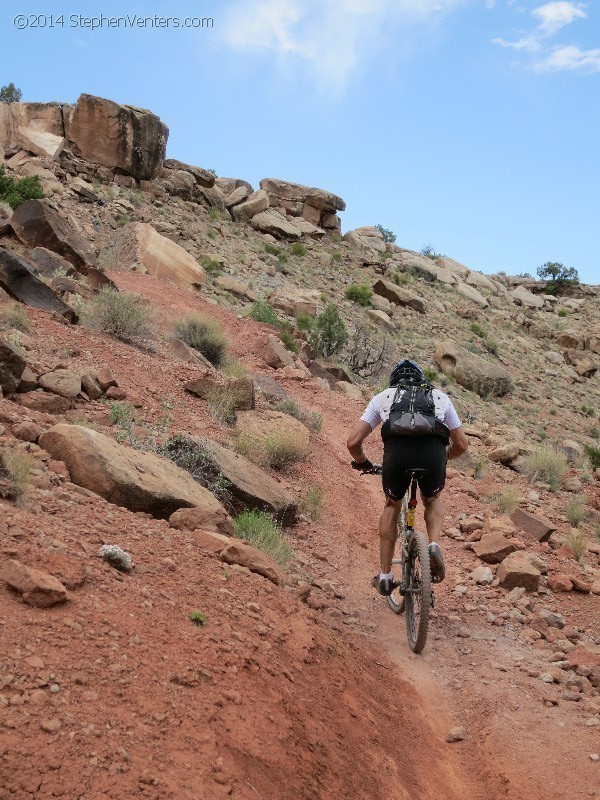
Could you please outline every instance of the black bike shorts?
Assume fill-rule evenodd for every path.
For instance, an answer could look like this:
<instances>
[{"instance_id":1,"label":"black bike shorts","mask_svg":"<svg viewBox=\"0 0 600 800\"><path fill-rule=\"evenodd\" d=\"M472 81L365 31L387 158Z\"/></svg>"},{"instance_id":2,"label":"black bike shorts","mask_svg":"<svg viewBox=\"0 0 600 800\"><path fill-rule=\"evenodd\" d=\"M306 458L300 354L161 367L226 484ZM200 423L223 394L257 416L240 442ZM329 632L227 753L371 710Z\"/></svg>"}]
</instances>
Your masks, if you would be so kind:
<instances>
[{"instance_id":1,"label":"black bike shorts","mask_svg":"<svg viewBox=\"0 0 600 800\"><path fill-rule=\"evenodd\" d=\"M385 441L382 468L382 481L384 493L392 500L401 500L410 485L410 469L428 469L428 474L418 479L418 484L424 497L431 498L444 488L446 475L446 455L445 446L440 438L433 436L402 437L398 436L389 438Z\"/></svg>"}]
</instances>

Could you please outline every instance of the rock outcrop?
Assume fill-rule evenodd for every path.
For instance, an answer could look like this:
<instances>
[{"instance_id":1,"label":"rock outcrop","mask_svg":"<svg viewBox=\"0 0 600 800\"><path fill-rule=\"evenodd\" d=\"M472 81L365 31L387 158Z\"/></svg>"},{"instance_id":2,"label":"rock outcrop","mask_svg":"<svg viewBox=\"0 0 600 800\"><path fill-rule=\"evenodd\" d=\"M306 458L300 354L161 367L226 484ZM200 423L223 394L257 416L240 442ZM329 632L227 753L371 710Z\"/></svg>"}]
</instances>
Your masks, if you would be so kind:
<instances>
[{"instance_id":1,"label":"rock outcrop","mask_svg":"<svg viewBox=\"0 0 600 800\"><path fill-rule=\"evenodd\" d=\"M50 312L55 312L71 323L77 322L78 317L72 308L62 301L52 289L33 274L34 266L12 252L0 247L0 285L9 295L28 306Z\"/></svg>"},{"instance_id":2,"label":"rock outcrop","mask_svg":"<svg viewBox=\"0 0 600 800\"><path fill-rule=\"evenodd\" d=\"M451 341L446 341L439 344L436 350L434 359L444 373L452 375L461 386L477 392L481 396L489 395L502 396L508 393L512 387L512 381L510 373L502 367L494 364L470 352Z\"/></svg>"}]
</instances>

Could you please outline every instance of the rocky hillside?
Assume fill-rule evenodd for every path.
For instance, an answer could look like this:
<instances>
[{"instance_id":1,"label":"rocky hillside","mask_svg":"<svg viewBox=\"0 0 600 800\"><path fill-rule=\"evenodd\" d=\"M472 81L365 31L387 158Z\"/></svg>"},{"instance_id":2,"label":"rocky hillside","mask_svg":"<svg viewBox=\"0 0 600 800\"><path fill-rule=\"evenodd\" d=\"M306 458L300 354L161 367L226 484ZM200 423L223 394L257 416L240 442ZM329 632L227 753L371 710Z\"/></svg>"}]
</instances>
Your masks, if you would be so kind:
<instances>
[{"instance_id":1,"label":"rocky hillside","mask_svg":"<svg viewBox=\"0 0 600 800\"><path fill-rule=\"evenodd\" d=\"M168 129L153 113L83 94L76 104L0 104L0 159L6 179L26 194L0 206L0 447L0 517L2 524L0 611L0 786L13 797L296 798L380 796L393 780L401 797L439 797L526 796L563 797L566 759L579 758L570 796L583 798L597 782L598 747L592 743L600 721L600 311L597 287L577 285L552 295L545 283L474 271L446 257L404 250L377 226L342 233L343 200L331 192L268 177L258 187L165 157ZM442 670L447 710L467 728L447 741L470 740L477 771L443 740L451 724L419 695L422 668L407 660L402 678L385 632L390 622L366 587L376 560L377 488L349 472L345 436L394 360L413 356L453 398L469 436L471 450L449 469L446 545L451 570L440 591L427 668ZM513 709L515 728L533 718L544 725L558 762L553 796L527 736L495 724L491 755L463 673L491 660L499 681L478 680L482 701L490 704L517 685L528 699ZM248 509L265 513L285 529L277 550L244 541ZM193 314L211 323L211 350L194 348ZM506 777L499 761L517 748L523 768ZM390 731L399 719L410 725L390 749ZM327 314L336 316L338 338L322 335ZM576 738L552 735L557 718ZM393 701L382 701L382 684L394 685ZM25 181L38 176L43 199Z\"/></svg>"}]
</instances>

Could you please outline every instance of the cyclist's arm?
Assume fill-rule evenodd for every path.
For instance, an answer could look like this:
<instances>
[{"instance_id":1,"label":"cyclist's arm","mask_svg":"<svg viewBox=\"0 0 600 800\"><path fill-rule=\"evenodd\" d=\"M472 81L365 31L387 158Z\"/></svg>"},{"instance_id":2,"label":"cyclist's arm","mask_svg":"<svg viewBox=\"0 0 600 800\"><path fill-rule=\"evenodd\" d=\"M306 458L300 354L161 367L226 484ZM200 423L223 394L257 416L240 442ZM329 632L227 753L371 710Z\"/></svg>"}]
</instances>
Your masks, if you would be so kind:
<instances>
[{"instance_id":1,"label":"cyclist's arm","mask_svg":"<svg viewBox=\"0 0 600 800\"><path fill-rule=\"evenodd\" d=\"M448 459L452 459L457 458L468 450L468 439L462 426L460 426L450 430L450 444L448 450Z\"/></svg>"},{"instance_id":2,"label":"cyclist's arm","mask_svg":"<svg viewBox=\"0 0 600 800\"><path fill-rule=\"evenodd\" d=\"M363 447L363 442L372 432L371 426L366 422L360 419L359 421L348 438L347 443L347 447L354 461L360 464L367 460Z\"/></svg>"}]
</instances>

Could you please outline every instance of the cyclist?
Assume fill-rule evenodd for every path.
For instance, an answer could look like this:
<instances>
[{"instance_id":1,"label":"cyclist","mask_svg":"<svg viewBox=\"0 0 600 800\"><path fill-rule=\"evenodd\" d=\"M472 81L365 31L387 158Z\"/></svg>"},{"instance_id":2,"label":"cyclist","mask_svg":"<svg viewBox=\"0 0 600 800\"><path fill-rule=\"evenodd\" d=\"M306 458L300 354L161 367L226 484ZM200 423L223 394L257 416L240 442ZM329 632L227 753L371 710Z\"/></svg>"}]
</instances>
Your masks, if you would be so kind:
<instances>
[{"instance_id":1,"label":"cyclist","mask_svg":"<svg viewBox=\"0 0 600 800\"><path fill-rule=\"evenodd\" d=\"M457 458L468 449L468 440L452 402L445 393L429 385L422 370L415 362L407 359L396 364L390 375L390 387L373 397L347 441L347 447L353 459L352 468L365 472L372 471L373 465L366 456L362 444L378 425L382 423L382 436L384 443L382 482L386 500L379 522L381 572L372 579L372 585L381 595L388 596L395 587L392 569L392 562L397 534L397 521L403 497L410 484L410 469L427 469L427 474L419 477L418 482L424 506L424 515L429 541L429 550L432 576L437 583L445 578L445 568L441 549L437 541L443 525L444 510L440 496L445 484L447 459ZM417 435L391 434L390 415L402 406L403 395L426 398L431 405L431 428L425 433Z\"/></svg>"}]
</instances>

